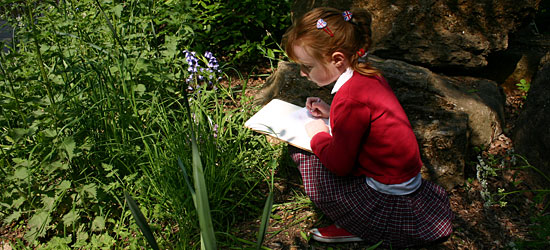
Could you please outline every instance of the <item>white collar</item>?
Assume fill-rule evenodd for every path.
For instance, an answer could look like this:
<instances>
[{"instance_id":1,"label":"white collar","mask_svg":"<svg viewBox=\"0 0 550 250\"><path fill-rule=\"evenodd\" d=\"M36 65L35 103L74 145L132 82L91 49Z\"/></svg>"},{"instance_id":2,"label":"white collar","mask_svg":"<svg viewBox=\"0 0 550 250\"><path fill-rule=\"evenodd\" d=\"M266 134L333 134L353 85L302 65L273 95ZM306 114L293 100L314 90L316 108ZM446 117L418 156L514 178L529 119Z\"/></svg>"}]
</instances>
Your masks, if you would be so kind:
<instances>
[{"instance_id":1,"label":"white collar","mask_svg":"<svg viewBox=\"0 0 550 250\"><path fill-rule=\"evenodd\" d=\"M347 68L345 72L340 75L335 84L331 92L331 94L335 94L353 75L354 71L351 67Z\"/></svg>"}]
</instances>

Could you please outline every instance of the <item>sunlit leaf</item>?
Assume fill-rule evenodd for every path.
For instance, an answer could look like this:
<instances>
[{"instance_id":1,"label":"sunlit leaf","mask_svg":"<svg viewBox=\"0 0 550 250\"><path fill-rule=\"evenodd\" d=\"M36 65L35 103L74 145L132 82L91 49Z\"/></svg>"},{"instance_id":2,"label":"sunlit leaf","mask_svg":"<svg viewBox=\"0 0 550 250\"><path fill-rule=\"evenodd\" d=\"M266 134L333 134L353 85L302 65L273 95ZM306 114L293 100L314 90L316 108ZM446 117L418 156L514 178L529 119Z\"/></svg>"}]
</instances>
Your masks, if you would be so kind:
<instances>
[{"instance_id":1,"label":"sunlit leaf","mask_svg":"<svg viewBox=\"0 0 550 250\"><path fill-rule=\"evenodd\" d=\"M120 19L121 15L123 9L123 5L120 4L115 6L112 9L113 13L115 14L118 19L119 17Z\"/></svg>"},{"instance_id":2,"label":"sunlit leaf","mask_svg":"<svg viewBox=\"0 0 550 250\"><path fill-rule=\"evenodd\" d=\"M44 247L40 249L49 250L68 250L72 248L68 247L72 240L71 237L62 237L54 236L48 243L45 247Z\"/></svg>"},{"instance_id":3,"label":"sunlit leaf","mask_svg":"<svg viewBox=\"0 0 550 250\"><path fill-rule=\"evenodd\" d=\"M138 84L135 89L135 90L137 93L137 94L141 96L142 95L145 93L146 89L145 85L141 84Z\"/></svg>"},{"instance_id":4,"label":"sunlit leaf","mask_svg":"<svg viewBox=\"0 0 550 250\"><path fill-rule=\"evenodd\" d=\"M61 190L59 191L64 191L70 188L71 186L71 181L67 180L63 180L59 185L57 185L56 189Z\"/></svg>"},{"instance_id":5,"label":"sunlit leaf","mask_svg":"<svg viewBox=\"0 0 550 250\"><path fill-rule=\"evenodd\" d=\"M71 136L69 136L64 139L60 146L61 149L65 150L69 159L71 161L74 156L74 152L76 145L76 144L73 137Z\"/></svg>"},{"instance_id":6,"label":"sunlit leaf","mask_svg":"<svg viewBox=\"0 0 550 250\"><path fill-rule=\"evenodd\" d=\"M48 137L53 137L57 136L57 132L55 130L51 129L46 129L42 131L45 136Z\"/></svg>"},{"instance_id":7,"label":"sunlit leaf","mask_svg":"<svg viewBox=\"0 0 550 250\"><path fill-rule=\"evenodd\" d=\"M113 168L113 166L109 164L103 163L101 165L105 171L110 172Z\"/></svg>"},{"instance_id":8,"label":"sunlit leaf","mask_svg":"<svg viewBox=\"0 0 550 250\"><path fill-rule=\"evenodd\" d=\"M27 168L23 167L20 167L16 169L13 176L17 179L24 180L22 179L27 179L28 175L29 177L29 172Z\"/></svg>"},{"instance_id":9,"label":"sunlit leaf","mask_svg":"<svg viewBox=\"0 0 550 250\"><path fill-rule=\"evenodd\" d=\"M174 57L175 56L177 52L178 38L175 36L167 36L166 35L165 40L166 38L164 46L167 49L162 52L165 57L170 58Z\"/></svg>"},{"instance_id":10,"label":"sunlit leaf","mask_svg":"<svg viewBox=\"0 0 550 250\"><path fill-rule=\"evenodd\" d=\"M55 202L55 198L47 196L43 196L41 200L42 200L43 208L46 211L52 212L52 210L54 206Z\"/></svg>"},{"instance_id":11,"label":"sunlit leaf","mask_svg":"<svg viewBox=\"0 0 550 250\"><path fill-rule=\"evenodd\" d=\"M65 226L67 227L71 225L77 220L79 216L79 214L76 210L72 210L63 216L62 220Z\"/></svg>"},{"instance_id":12,"label":"sunlit leaf","mask_svg":"<svg viewBox=\"0 0 550 250\"><path fill-rule=\"evenodd\" d=\"M17 158L13 158L12 161L17 165L15 166L26 167L31 167L32 165L32 161L27 159Z\"/></svg>"},{"instance_id":13,"label":"sunlit leaf","mask_svg":"<svg viewBox=\"0 0 550 250\"><path fill-rule=\"evenodd\" d=\"M97 198L97 185L94 183L90 183L85 185L82 187L82 192L86 193L88 198L95 199Z\"/></svg>"},{"instance_id":14,"label":"sunlit leaf","mask_svg":"<svg viewBox=\"0 0 550 250\"><path fill-rule=\"evenodd\" d=\"M102 216L96 216L93 221L92 223L91 230L94 231L101 231L105 229L105 218Z\"/></svg>"},{"instance_id":15,"label":"sunlit leaf","mask_svg":"<svg viewBox=\"0 0 550 250\"><path fill-rule=\"evenodd\" d=\"M50 223L51 219L48 212L46 211L40 211L36 213L29 219L28 223L28 227L31 228L31 231L27 233L29 237L41 237L45 235L46 233L46 228L49 223ZM27 234L25 237L27 238Z\"/></svg>"}]
</instances>

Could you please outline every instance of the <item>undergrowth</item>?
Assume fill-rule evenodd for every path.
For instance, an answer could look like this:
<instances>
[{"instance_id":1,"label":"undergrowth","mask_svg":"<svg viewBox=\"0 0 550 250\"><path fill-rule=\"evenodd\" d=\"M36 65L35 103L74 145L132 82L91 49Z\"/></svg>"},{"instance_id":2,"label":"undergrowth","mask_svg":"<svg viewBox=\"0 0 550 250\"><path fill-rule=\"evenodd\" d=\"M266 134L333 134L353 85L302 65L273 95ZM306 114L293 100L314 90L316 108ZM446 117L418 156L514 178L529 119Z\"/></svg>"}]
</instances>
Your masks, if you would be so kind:
<instances>
[{"instance_id":1,"label":"undergrowth","mask_svg":"<svg viewBox=\"0 0 550 250\"><path fill-rule=\"evenodd\" d=\"M14 248L62 249L139 248L147 244L139 232L124 198L124 190L134 197L162 248L200 248L200 237L196 211L177 159L191 172L191 125L197 132L197 144L204 170L214 228L221 247L234 244L235 238L227 235L232 224L259 213L265 197L257 188L270 170L265 155L277 156L281 147L273 147L261 136L256 136L242 126L254 111L250 98L244 96L245 88L235 88L224 72L231 65L219 64L215 56L233 61L250 56L258 48L269 49L268 36L250 37L245 33L239 33L240 24L230 20L246 15L252 29L282 29L284 25L279 22L286 17L275 8L288 2L271 5L263 1L258 13L250 13L252 1L225 4L220 1L68 1L2 1L2 18L15 28L13 40L0 55L0 165L1 173L0 230ZM194 72L185 52L195 52L203 71ZM184 108L186 100L190 105L190 115ZM219 84L220 77L230 84ZM224 11L225 16L216 15L217 11ZM251 18L261 13L261 18Z\"/></svg>"}]
</instances>

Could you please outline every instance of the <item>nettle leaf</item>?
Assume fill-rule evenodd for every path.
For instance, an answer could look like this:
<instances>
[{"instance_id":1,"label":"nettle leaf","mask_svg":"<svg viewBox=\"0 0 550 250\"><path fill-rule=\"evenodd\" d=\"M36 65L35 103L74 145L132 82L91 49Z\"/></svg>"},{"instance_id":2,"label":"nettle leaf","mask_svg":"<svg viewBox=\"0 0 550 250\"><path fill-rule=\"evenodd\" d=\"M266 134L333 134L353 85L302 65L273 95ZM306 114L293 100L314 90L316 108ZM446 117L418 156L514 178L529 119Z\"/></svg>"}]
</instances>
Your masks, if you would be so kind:
<instances>
[{"instance_id":1,"label":"nettle leaf","mask_svg":"<svg viewBox=\"0 0 550 250\"><path fill-rule=\"evenodd\" d=\"M18 167L14 173L13 177L17 179L22 180L27 179L29 175L29 172L27 168L25 167Z\"/></svg>"},{"instance_id":2,"label":"nettle leaf","mask_svg":"<svg viewBox=\"0 0 550 250\"><path fill-rule=\"evenodd\" d=\"M92 223L91 230L94 231L100 231L105 229L105 218L102 216L98 216L96 217L95 217Z\"/></svg>"},{"instance_id":3,"label":"nettle leaf","mask_svg":"<svg viewBox=\"0 0 550 250\"><path fill-rule=\"evenodd\" d=\"M13 201L11 207L15 209L19 208L26 200L25 197L19 197L19 198Z\"/></svg>"},{"instance_id":4,"label":"nettle leaf","mask_svg":"<svg viewBox=\"0 0 550 250\"><path fill-rule=\"evenodd\" d=\"M50 212L52 211L55 204L55 198L47 196L43 196L45 197L42 197L43 209Z\"/></svg>"},{"instance_id":5,"label":"nettle leaf","mask_svg":"<svg viewBox=\"0 0 550 250\"><path fill-rule=\"evenodd\" d=\"M86 245L87 247L87 241L89 237L88 233L84 231L81 231L79 230L76 237L77 239L75 243L72 245L73 249L85 249Z\"/></svg>"},{"instance_id":6,"label":"nettle leaf","mask_svg":"<svg viewBox=\"0 0 550 250\"><path fill-rule=\"evenodd\" d=\"M67 227L71 225L76 221L77 221L79 217L79 213L75 210L72 210L63 216L62 220L65 226Z\"/></svg>"},{"instance_id":7,"label":"nettle leaf","mask_svg":"<svg viewBox=\"0 0 550 250\"><path fill-rule=\"evenodd\" d=\"M50 217L48 212L46 211L38 210L41 212L36 213L29 219L28 226L31 230L30 230L25 234L25 238L30 241L32 242L33 241L28 239L36 239L37 237L41 237L45 236L46 232L46 228L49 224L51 221L51 217Z\"/></svg>"},{"instance_id":8,"label":"nettle leaf","mask_svg":"<svg viewBox=\"0 0 550 250\"><path fill-rule=\"evenodd\" d=\"M87 193L87 197L91 199L96 200L97 194L97 185L94 183L90 183L85 185L82 187L82 192Z\"/></svg>"},{"instance_id":9,"label":"nettle leaf","mask_svg":"<svg viewBox=\"0 0 550 250\"><path fill-rule=\"evenodd\" d=\"M68 163L60 160L54 162L45 164L43 169L46 170L47 174L50 174L59 169L62 170L67 170L69 167Z\"/></svg>"},{"instance_id":10,"label":"nettle leaf","mask_svg":"<svg viewBox=\"0 0 550 250\"><path fill-rule=\"evenodd\" d=\"M32 166L32 161L27 159L15 158L12 159L12 161L17 165L15 166L28 167Z\"/></svg>"},{"instance_id":11,"label":"nettle leaf","mask_svg":"<svg viewBox=\"0 0 550 250\"><path fill-rule=\"evenodd\" d=\"M13 212L13 213L9 215L3 220L5 224L10 224L10 223L19 219L21 215L22 214L20 210L16 211Z\"/></svg>"},{"instance_id":12,"label":"nettle leaf","mask_svg":"<svg viewBox=\"0 0 550 250\"><path fill-rule=\"evenodd\" d=\"M40 52L43 53L47 52L51 47L50 45L45 44L41 44L40 47Z\"/></svg>"},{"instance_id":13,"label":"nettle leaf","mask_svg":"<svg viewBox=\"0 0 550 250\"><path fill-rule=\"evenodd\" d=\"M60 149L65 150L70 161L74 156L74 150L76 146L76 144L73 137L71 136L69 136L64 139L60 146Z\"/></svg>"},{"instance_id":14,"label":"nettle leaf","mask_svg":"<svg viewBox=\"0 0 550 250\"><path fill-rule=\"evenodd\" d=\"M45 135L44 136L52 138L50 137L56 137L57 135L57 134L56 130L50 129L46 129L41 132Z\"/></svg>"},{"instance_id":15,"label":"nettle leaf","mask_svg":"<svg viewBox=\"0 0 550 250\"><path fill-rule=\"evenodd\" d=\"M63 180L59 185L57 185L56 189L62 191L68 190L71 186L71 181L67 180Z\"/></svg>"},{"instance_id":16,"label":"nettle leaf","mask_svg":"<svg viewBox=\"0 0 550 250\"><path fill-rule=\"evenodd\" d=\"M72 240L71 237L63 237L63 238L56 236L55 236L46 244L48 245L44 248L42 249L54 249L58 250L62 249L63 250L67 249L67 250L72 248L69 248L69 244L70 244Z\"/></svg>"}]
</instances>

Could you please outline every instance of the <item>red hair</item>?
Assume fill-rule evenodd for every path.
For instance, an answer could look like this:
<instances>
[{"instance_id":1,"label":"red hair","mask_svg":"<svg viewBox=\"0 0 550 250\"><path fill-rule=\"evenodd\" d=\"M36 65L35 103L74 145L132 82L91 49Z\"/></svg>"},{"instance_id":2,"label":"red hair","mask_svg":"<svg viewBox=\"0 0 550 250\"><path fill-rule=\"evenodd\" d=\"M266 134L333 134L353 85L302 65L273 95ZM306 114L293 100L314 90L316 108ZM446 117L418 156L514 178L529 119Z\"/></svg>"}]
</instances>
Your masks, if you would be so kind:
<instances>
[{"instance_id":1,"label":"red hair","mask_svg":"<svg viewBox=\"0 0 550 250\"><path fill-rule=\"evenodd\" d=\"M309 55L318 60L327 62L331 60L331 55L335 52L342 52L348 60L351 68L361 74L369 76L380 75L378 70L370 66L368 62L359 62L360 55L356 53L362 49L367 52L371 45L371 15L366 10L356 9L350 10L353 16L350 21L345 21L342 14L344 12L333 8L323 7L312 9L290 27L283 37L283 45L288 56L293 60L298 62L293 46L301 46ZM328 27L334 35L331 36L321 29L317 29L316 24L319 19L326 21Z\"/></svg>"}]
</instances>

